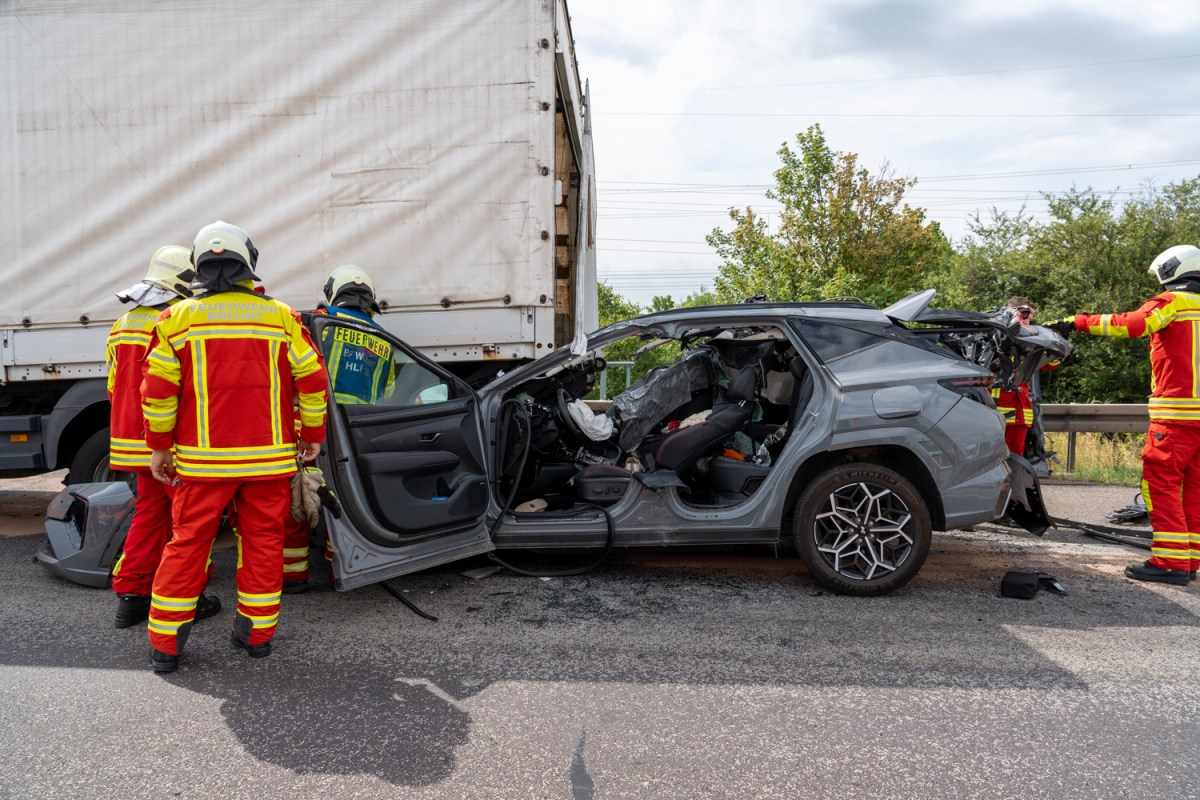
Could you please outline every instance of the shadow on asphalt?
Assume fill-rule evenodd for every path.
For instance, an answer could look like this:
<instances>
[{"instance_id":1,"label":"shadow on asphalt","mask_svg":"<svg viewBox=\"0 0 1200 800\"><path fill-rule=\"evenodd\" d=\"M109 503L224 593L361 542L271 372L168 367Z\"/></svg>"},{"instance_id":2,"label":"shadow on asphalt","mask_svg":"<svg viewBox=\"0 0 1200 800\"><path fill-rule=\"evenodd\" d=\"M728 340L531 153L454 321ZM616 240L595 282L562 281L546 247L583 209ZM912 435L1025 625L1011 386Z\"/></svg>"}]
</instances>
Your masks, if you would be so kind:
<instances>
[{"instance_id":1,"label":"shadow on asphalt","mask_svg":"<svg viewBox=\"0 0 1200 800\"><path fill-rule=\"evenodd\" d=\"M930 560L912 584L887 597L864 599L836 596L818 588L797 559L762 555L616 555L596 573L548 582L502 572L478 583L460 575L461 570L484 562L462 563L396 580L438 623L420 619L376 586L338 594L326 588L287 597L272 657L253 660L228 646L229 611L195 626L180 671L164 678L174 686L218 699L229 728L249 754L297 773L370 774L397 785L426 786L448 778L471 730L470 699L497 682L608 682L693 685L1078 690L1087 690L1085 681L1015 636L1009 628L1035 626L1067 630L1193 624L1196 618L1164 592L1147 591L1087 564L1058 563L1057 575L1073 592L1066 598L1043 593L1030 602L1000 598L997 585L1014 554L962 538L936 538ZM148 671L145 626L119 631L111 627L114 602L109 592L75 585L51 576L30 560L40 537L0 539L0 665ZM220 552L212 590L231 606L234 553ZM1035 570L1046 555L1025 555L1024 565Z\"/></svg>"}]
</instances>

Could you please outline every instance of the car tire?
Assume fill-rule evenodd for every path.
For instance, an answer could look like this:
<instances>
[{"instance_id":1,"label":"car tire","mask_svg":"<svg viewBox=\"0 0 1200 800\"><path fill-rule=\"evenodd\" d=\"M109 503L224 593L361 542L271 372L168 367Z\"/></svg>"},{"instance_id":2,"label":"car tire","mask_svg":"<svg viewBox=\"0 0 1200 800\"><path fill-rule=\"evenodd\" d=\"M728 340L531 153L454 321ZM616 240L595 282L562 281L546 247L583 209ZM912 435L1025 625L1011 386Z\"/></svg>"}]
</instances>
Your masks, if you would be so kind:
<instances>
[{"instance_id":1,"label":"car tire","mask_svg":"<svg viewBox=\"0 0 1200 800\"><path fill-rule=\"evenodd\" d=\"M67 485L83 483L124 481L128 483L136 474L131 472L114 472L110 466L110 428L106 427L89 436L80 447L72 460L66 481Z\"/></svg>"},{"instance_id":2,"label":"car tire","mask_svg":"<svg viewBox=\"0 0 1200 800\"><path fill-rule=\"evenodd\" d=\"M928 556L932 535L930 516L926 503L914 485L894 470L870 463L853 463L835 466L818 475L805 489L797 502L793 525L793 539L797 551L818 583L838 593L857 596L879 596L898 589L914 577Z\"/></svg>"}]
</instances>

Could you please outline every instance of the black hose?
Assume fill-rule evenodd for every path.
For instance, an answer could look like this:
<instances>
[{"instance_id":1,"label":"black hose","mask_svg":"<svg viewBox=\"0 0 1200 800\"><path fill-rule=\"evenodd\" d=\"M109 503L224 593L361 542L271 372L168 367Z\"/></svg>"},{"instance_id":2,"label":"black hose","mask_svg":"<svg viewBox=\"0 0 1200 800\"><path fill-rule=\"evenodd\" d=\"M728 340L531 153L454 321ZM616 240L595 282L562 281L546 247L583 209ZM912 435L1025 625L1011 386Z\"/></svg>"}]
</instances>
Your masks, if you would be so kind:
<instances>
[{"instance_id":1,"label":"black hose","mask_svg":"<svg viewBox=\"0 0 1200 800\"><path fill-rule=\"evenodd\" d=\"M1051 518L1054 527L1066 528L1078 530L1086 536L1105 542L1124 545L1140 549L1151 550L1151 533L1144 534L1127 530L1095 525L1071 520Z\"/></svg>"},{"instance_id":2,"label":"black hose","mask_svg":"<svg viewBox=\"0 0 1200 800\"><path fill-rule=\"evenodd\" d=\"M507 447L508 421L504 416L506 407L513 406L519 411L521 423L525 426L526 434L511 490L504 499L501 511L489 530L489 537L494 541L496 532L516 497L532 442L531 420L523 402L514 398L509 398L502 402L497 415L497 471L495 485L498 491L503 477L504 458ZM488 554L489 559L512 572L529 577L566 577L584 574L598 568L607 558L613 549L615 538L615 525L609 512L599 505L580 503L578 509L569 514L559 515L565 517L576 516L591 508L599 510L605 519L607 531L606 543L598 558L592 562L576 568L553 571L536 571L515 566L499 557L494 551ZM533 516L511 512L514 517Z\"/></svg>"},{"instance_id":3,"label":"black hose","mask_svg":"<svg viewBox=\"0 0 1200 800\"><path fill-rule=\"evenodd\" d=\"M417 615L428 620L436 622L438 618L423 611L410 600L402 595L403 594L386 582L381 582L380 585L389 593L399 600Z\"/></svg>"}]
</instances>

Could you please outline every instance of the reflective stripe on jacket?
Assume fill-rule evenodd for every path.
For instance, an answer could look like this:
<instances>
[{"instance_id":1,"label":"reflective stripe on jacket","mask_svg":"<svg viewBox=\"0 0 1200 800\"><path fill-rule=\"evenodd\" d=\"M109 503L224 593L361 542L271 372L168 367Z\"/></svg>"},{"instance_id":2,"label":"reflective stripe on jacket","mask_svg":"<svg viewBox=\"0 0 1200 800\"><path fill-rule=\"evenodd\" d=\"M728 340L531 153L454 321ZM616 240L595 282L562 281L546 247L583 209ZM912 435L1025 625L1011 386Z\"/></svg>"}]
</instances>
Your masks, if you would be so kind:
<instances>
[{"instance_id":1,"label":"reflective stripe on jacket","mask_svg":"<svg viewBox=\"0 0 1200 800\"><path fill-rule=\"evenodd\" d=\"M114 324L106 341L107 359L107 388L111 406L110 425L110 465L113 470L136 471L149 471L151 452L144 439L145 425L141 407L140 386L142 381L143 361L160 309L138 305L123 315Z\"/></svg>"},{"instance_id":2,"label":"reflective stripe on jacket","mask_svg":"<svg viewBox=\"0 0 1200 800\"><path fill-rule=\"evenodd\" d=\"M1089 334L1121 338L1149 336L1152 379L1149 413L1150 420L1179 424L1200 425L1200 369L1196 366L1200 346L1200 294L1167 291L1152 298L1135 311L1124 313L1096 315L1079 314L1074 317L1075 329Z\"/></svg>"},{"instance_id":3,"label":"reflective stripe on jacket","mask_svg":"<svg viewBox=\"0 0 1200 800\"><path fill-rule=\"evenodd\" d=\"M246 291L223 292L184 300L163 313L156 324L146 360L141 392L148 431L146 441L154 450L176 447L175 466L180 476L199 479L240 480L285 476L295 472L297 434L293 423L295 398L298 394L301 426L300 438L311 443L324 441L327 380L322 361L298 315L287 304Z\"/></svg>"}]
</instances>

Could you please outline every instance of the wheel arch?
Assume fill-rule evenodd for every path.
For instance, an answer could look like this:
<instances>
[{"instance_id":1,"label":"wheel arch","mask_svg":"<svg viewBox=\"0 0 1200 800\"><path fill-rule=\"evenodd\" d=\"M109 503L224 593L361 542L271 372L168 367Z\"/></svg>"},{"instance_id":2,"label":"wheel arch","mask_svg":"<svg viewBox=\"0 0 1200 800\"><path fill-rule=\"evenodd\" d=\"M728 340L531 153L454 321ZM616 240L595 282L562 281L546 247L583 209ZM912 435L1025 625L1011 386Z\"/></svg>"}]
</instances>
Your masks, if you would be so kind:
<instances>
[{"instance_id":1,"label":"wheel arch","mask_svg":"<svg viewBox=\"0 0 1200 800\"><path fill-rule=\"evenodd\" d=\"M48 464L49 470L69 467L82 444L93 434L109 426L111 413L105 380L95 380L77 381L57 402L46 423L46 456L54 455L54 464Z\"/></svg>"},{"instance_id":2,"label":"wheel arch","mask_svg":"<svg viewBox=\"0 0 1200 800\"><path fill-rule=\"evenodd\" d=\"M859 462L873 463L893 470L911 482L923 499L929 512L931 525L934 530L945 530L945 514L940 492L933 477L922 460L910 450L898 445L879 445L820 452L809 458L793 476L785 501L785 515L781 525L781 538L787 539L792 527L796 504L804 490L813 479L831 467L843 464Z\"/></svg>"}]
</instances>

